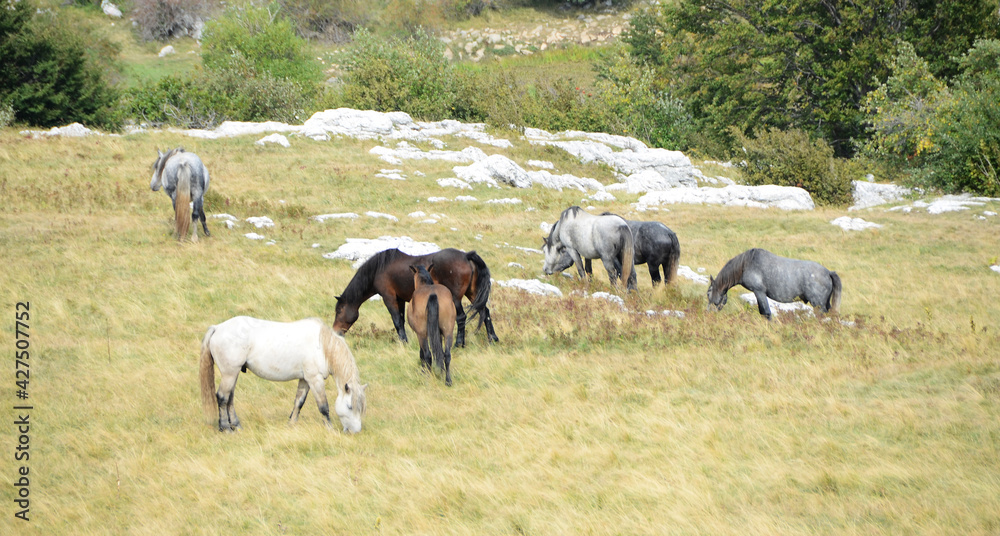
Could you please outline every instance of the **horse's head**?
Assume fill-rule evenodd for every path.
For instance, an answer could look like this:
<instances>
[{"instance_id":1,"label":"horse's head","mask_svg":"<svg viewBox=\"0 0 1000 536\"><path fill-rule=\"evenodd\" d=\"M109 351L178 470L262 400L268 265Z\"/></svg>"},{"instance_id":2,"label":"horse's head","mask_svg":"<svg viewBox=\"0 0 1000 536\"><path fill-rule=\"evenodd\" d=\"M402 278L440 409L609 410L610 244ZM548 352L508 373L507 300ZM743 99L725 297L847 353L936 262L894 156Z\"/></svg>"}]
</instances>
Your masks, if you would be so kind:
<instances>
[{"instance_id":1,"label":"horse's head","mask_svg":"<svg viewBox=\"0 0 1000 536\"><path fill-rule=\"evenodd\" d=\"M709 307L713 305L716 306L717 310L721 310L726 305L728 297L728 293L722 290L722 285L718 284L719 281L710 276L709 287L707 293Z\"/></svg>"},{"instance_id":2,"label":"horse's head","mask_svg":"<svg viewBox=\"0 0 1000 536\"><path fill-rule=\"evenodd\" d=\"M161 175L162 175L160 167L161 160L164 158L165 154L157 150L158 156L152 166L152 176L150 186L151 190L155 191L159 190L161 183Z\"/></svg>"},{"instance_id":3,"label":"horse's head","mask_svg":"<svg viewBox=\"0 0 1000 536\"><path fill-rule=\"evenodd\" d=\"M339 296L336 296L337 303L335 309L335 319L332 328L337 334L343 336L357 320L359 317L359 306L348 303Z\"/></svg>"},{"instance_id":4,"label":"horse's head","mask_svg":"<svg viewBox=\"0 0 1000 536\"><path fill-rule=\"evenodd\" d=\"M545 258L543 266L543 270L545 274L550 275L564 270L573 264L572 258L569 254L566 247L560 243L556 243L549 238L545 238L541 249Z\"/></svg>"},{"instance_id":5,"label":"horse's head","mask_svg":"<svg viewBox=\"0 0 1000 536\"><path fill-rule=\"evenodd\" d=\"M338 386L338 395L334 405L335 411L341 421L344 432L357 433L362 429L362 418L366 410L365 393L368 384L361 385L356 382L352 381L341 386Z\"/></svg>"},{"instance_id":6,"label":"horse's head","mask_svg":"<svg viewBox=\"0 0 1000 536\"><path fill-rule=\"evenodd\" d=\"M414 274L414 288L418 288L424 285L430 285L434 284L430 271L434 267L433 263L427 267L420 265L411 265L410 269Z\"/></svg>"}]
</instances>

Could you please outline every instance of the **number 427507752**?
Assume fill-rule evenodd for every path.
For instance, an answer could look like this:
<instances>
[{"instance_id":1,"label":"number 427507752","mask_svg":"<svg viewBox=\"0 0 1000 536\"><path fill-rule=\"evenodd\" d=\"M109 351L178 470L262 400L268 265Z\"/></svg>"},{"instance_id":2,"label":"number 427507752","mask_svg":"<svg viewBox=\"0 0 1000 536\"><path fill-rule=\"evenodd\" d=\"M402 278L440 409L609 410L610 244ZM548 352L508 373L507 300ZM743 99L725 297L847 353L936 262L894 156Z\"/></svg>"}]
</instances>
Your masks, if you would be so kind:
<instances>
[{"instance_id":1,"label":"number 427507752","mask_svg":"<svg viewBox=\"0 0 1000 536\"><path fill-rule=\"evenodd\" d=\"M16 326L15 339L16 352L15 356L16 362L15 366L16 382L18 388L26 391L28 386L29 373L30 365L29 361L30 357L30 327L29 323L30 319L30 302L18 302L15 307L15 316Z\"/></svg>"}]
</instances>

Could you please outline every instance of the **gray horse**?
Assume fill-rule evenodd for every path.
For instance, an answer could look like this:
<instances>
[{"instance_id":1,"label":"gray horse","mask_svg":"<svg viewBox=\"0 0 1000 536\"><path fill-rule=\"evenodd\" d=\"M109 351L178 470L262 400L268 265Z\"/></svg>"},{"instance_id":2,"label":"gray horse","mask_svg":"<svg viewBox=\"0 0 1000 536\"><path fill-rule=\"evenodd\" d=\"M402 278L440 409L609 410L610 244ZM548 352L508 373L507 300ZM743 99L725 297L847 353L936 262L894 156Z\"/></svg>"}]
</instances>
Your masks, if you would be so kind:
<instances>
[{"instance_id":1,"label":"gray horse","mask_svg":"<svg viewBox=\"0 0 1000 536\"><path fill-rule=\"evenodd\" d=\"M625 220L632 231L635 249L634 260L635 265L646 264L649 270L652 286L656 286L663 280L667 285L675 279L679 263L680 247L676 234L662 223L654 221L643 221ZM572 266L574 262L568 252L564 252L556 266L559 272ZM592 277L592 265L590 259L585 259L585 272ZM610 211L601 215L614 215ZM662 266L663 276L661 281L660 270Z\"/></svg>"},{"instance_id":2,"label":"gray horse","mask_svg":"<svg viewBox=\"0 0 1000 536\"><path fill-rule=\"evenodd\" d=\"M721 309L727 303L727 291L735 285L741 285L754 293L760 314L770 320L772 315L768 303L768 297L783 304L799 300L818 308L825 313L831 311L835 313L839 310L842 286L839 276L816 262L785 258L759 248L754 248L744 252L728 261L715 278L711 278L707 295L709 304Z\"/></svg>"},{"instance_id":3,"label":"gray horse","mask_svg":"<svg viewBox=\"0 0 1000 536\"><path fill-rule=\"evenodd\" d=\"M200 219L205 236L210 236L203 207L203 197L209 186L209 173L199 157L193 153L185 152L183 148L176 148L164 153L157 151L158 156L152 167L152 176L150 187L155 192L162 186L165 192L172 199L175 215L175 226L178 240L182 240L186 234L191 223ZM197 243L197 224L191 230L191 240ZM193 199L193 208L189 218L188 209Z\"/></svg>"},{"instance_id":4,"label":"gray horse","mask_svg":"<svg viewBox=\"0 0 1000 536\"><path fill-rule=\"evenodd\" d=\"M635 248L632 233L627 223L621 217L614 215L595 216L584 211L579 206L572 206L564 211L552 228L542 247L545 258L543 271L549 275L565 269L575 261L579 275L582 279L585 275L583 259L601 258L609 276L612 285L616 285L616 280L623 282L630 291L637 288L634 267ZM570 264L563 266L566 255L571 260Z\"/></svg>"}]
</instances>

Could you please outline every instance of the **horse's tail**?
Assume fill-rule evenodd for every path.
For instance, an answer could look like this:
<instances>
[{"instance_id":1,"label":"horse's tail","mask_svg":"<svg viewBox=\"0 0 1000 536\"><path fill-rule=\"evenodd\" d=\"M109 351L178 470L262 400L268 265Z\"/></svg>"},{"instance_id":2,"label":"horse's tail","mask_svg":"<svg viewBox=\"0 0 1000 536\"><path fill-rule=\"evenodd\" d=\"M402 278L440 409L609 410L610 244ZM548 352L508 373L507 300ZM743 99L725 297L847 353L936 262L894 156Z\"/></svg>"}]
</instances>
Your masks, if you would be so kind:
<instances>
[{"instance_id":1,"label":"horse's tail","mask_svg":"<svg viewBox=\"0 0 1000 536\"><path fill-rule=\"evenodd\" d=\"M670 236L672 243L672 247L667 259L667 262L664 268L665 274L665 284L668 284L674 281L676 277L679 264L680 248L679 242L676 234L671 231Z\"/></svg>"},{"instance_id":2,"label":"horse's tail","mask_svg":"<svg viewBox=\"0 0 1000 536\"><path fill-rule=\"evenodd\" d=\"M629 226L625 223L622 233L623 237L622 260L622 269L621 280L627 289L629 282L634 276L634 238Z\"/></svg>"},{"instance_id":3,"label":"horse's tail","mask_svg":"<svg viewBox=\"0 0 1000 536\"><path fill-rule=\"evenodd\" d=\"M482 258L475 251L471 251L466 254L466 258L472 263L475 269L475 276L474 281L476 288L476 293L474 298L468 309L468 314L470 319L478 316L479 320L476 329L479 329L484 323L486 316L486 309L490 297L491 287L491 275L488 267Z\"/></svg>"},{"instance_id":4,"label":"horse's tail","mask_svg":"<svg viewBox=\"0 0 1000 536\"><path fill-rule=\"evenodd\" d=\"M179 240L183 240L187 235L191 221L191 211L190 207L191 199L191 172L190 165L185 162L178 165L177 178L177 183L175 193L175 225L177 234Z\"/></svg>"},{"instance_id":5,"label":"horse's tail","mask_svg":"<svg viewBox=\"0 0 1000 536\"><path fill-rule=\"evenodd\" d=\"M200 363L200 381L202 402L206 413L213 413L217 408L217 402L214 393L215 389L214 368L214 358L210 349L210 340L216 330L216 326L211 326L206 333L201 346Z\"/></svg>"},{"instance_id":6,"label":"horse's tail","mask_svg":"<svg viewBox=\"0 0 1000 536\"><path fill-rule=\"evenodd\" d=\"M839 313L842 287L841 280L836 272L830 272L831 279L833 284L833 288L828 300L827 309L835 314Z\"/></svg>"},{"instance_id":7,"label":"horse's tail","mask_svg":"<svg viewBox=\"0 0 1000 536\"><path fill-rule=\"evenodd\" d=\"M429 348L433 356L434 365L443 371L445 364L439 317L439 310L440 308L437 293L431 293L426 304L426 326Z\"/></svg>"}]
</instances>

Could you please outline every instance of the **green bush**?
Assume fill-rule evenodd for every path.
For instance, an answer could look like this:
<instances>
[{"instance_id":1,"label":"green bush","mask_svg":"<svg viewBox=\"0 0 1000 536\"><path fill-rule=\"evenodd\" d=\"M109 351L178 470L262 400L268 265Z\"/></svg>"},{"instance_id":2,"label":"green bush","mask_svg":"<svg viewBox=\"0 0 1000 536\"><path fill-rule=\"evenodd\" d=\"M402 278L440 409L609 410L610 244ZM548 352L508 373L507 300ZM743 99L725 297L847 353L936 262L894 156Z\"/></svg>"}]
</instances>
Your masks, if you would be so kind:
<instances>
[{"instance_id":1,"label":"green bush","mask_svg":"<svg viewBox=\"0 0 1000 536\"><path fill-rule=\"evenodd\" d=\"M918 56L911 45L905 42L900 45L891 65L892 74L886 82L867 95L864 108L869 117L871 138L863 147L864 154L896 165L906 171L909 183L926 188L935 188L947 192L973 192L988 195L1000 195L998 172L1000 165L1000 40L980 40L963 56L955 59L959 73L950 86L930 74L927 62Z\"/></svg>"},{"instance_id":2,"label":"green bush","mask_svg":"<svg viewBox=\"0 0 1000 536\"><path fill-rule=\"evenodd\" d=\"M419 30L412 38L379 38L366 30L359 30L352 45L343 55L342 64L345 71L343 93L344 102L351 107L381 111L405 111L417 117L427 119L444 119L452 116L451 109L456 98L453 68L443 56L443 45L425 32Z\"/></svg>"},{"instance_id":3,"label":"green bush","mask_svg":"<svg viewBox=\"0 0 1000 536\"><path fill-rule=\"evenodd\" d=\"M272 76L234 67L230 69L187 76L169 76L128 91L122 99L122 109L126 116L151 125L169 124L184 128L213 128L225 120L300 122L311 109L311 102L300 84L293 80L276 78Z\"/></svg>"},{"instance_id":4,"label":"green bush","mask_svg":"<svg viewBox=\"0 0 1000 536\"><path fill-rule=\"evenodd\" d=\"M806 132L799 130L782 131L774 128L759 133L753 138L744 135L739 129L732 127L729 132L736 138L733 160L741 162L739 166L747 183L751 185L771 184L800 187L809 192L816 203L827 205L848 205L852 200L852 176L844 165L839 164L833 155L833 149L823 139L813 140Z\"/></svg>"},{"instance_id":5,"label":"green bush","mask_svg":"<svg viewBox=\"0 0 1000 536\"><path fill-rule=\"evenodd\" d=\"M599 80L598 85L599 98L610 117L610 131L619 134L632 136L644 140L654 146L677 150L687 149L693 130L693 120L682 102L663 90L657 89L653 71L636 61L623 50L619 49L605 61L598 65Z\"/></svg>"},{"instance_id":6,"label":"green bush","mask_svg":"<svg viewBox=\"0 0 1000 536\"><path fill-rule=\"evenodd\" d=\"M12 124L15 117L15 113L12 105L0 101L0 128L6 127Z\"/></svg>"},{"instance_id":7,"label":"green bush","mask_svg":"<svg viewBox=\"0 0 1000 536\"><path fill-rule=\"evenodd\" d=\"M295 33L294 25L289 19L279 15L280 8L276 3L266 7L257 7L250 5L230 9L220 18L206 24L202 41L202 61L207 70L217 72L231 71L244 72L253 76L265 75L277 79L286 79L299 83L308 93L317 90L322 77L322 70L318 62L306 53L306 42Z\"/></svg>"},{"instance_id":8,"label":"green bush","mask_svg":"<svg viewBox=\"0 0 1000 536\"><path fill-rule=\"evenodd\" d=\"M16 2L6 2L0 12L0 101L5 102L15 110L16 120L32 125L47 127L79 122L94 127L114 129L119 126L112 106L118 95L107 77L114 70L118 49L99 34L77 24L71 24L52 12L37 13L30 0Z\"/></svg>"}]
</instances>

